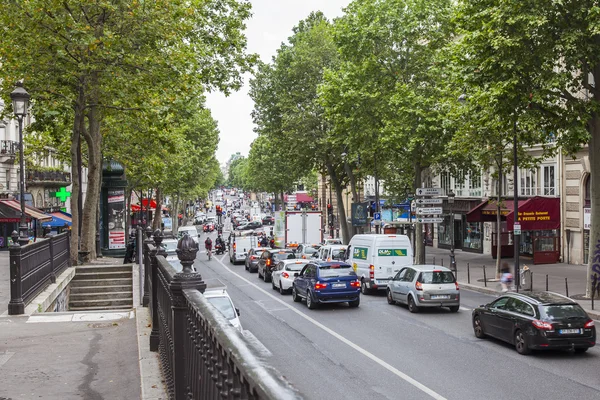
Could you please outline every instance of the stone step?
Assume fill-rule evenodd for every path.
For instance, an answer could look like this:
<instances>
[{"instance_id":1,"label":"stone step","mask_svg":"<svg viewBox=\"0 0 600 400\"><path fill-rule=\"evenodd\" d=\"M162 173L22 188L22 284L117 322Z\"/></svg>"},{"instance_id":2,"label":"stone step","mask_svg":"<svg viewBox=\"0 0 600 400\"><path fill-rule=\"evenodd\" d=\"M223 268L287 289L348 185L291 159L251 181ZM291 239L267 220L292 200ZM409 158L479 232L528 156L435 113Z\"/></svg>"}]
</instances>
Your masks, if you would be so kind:
<instances>
[{"instance_id":1,"label":"stone step","mask_svg":"<svg viewBox=\"0 0 600 400\"><path fill-rule=\"evenodd\" d=\"M131 283L130 284L114 285L92 286L71 286L70 290L71 296L75 294L84 293L102 293L123 292L127 292L132 293L133 287ZM104 280L103 283L107 283Z\"/></svg>"},{"instance_id":2,"label":"stone step","mask_svg":"<svg viewBox=\"0 0 600 400\"><path fill-rule=\"evenodd\" d=\"M81 307L74 307L70 306L68 311L86 311L107 310L117 310L121 311L126 310L130 310L134 307L132 306L103 306Z\"/></svg>"},{"instance_id":3,"label":"stone step","mask_svg":"<svg viewBox=\"0 0 600 400\"><path fill-rule=\"evenodd\" d=\"M100 280L108 279L127 278L132 278L132 271L124 272L81 272L77 271L73 280L89 280L93 279Z\"/></svg>"},{"instance_id":4,"label":"stone step","mask_svg":"<svg viewBox=\"0 0 600 400\"><path fill-rule=\"evenodd\" d=\"M121 278L99 279L73 279L70 283L71 288L79 287L96 286L116 286L125 285L130 286L133 282L132 276L128 278ZM74 277L77 278L77 275Z\"/></svg>"},{"instance_id":5,"label":"stone step","mask_svg":"<svg viewBox=\"0 0 600 400\"><path fill-rule=\"evenodd\" d=\"M131 265L96 265L92 266L76 266L76 273L88 273L109 272L131 272L132 270Z\"/></svg>"},{"instance_id":6,"label":"stone step","mask_svg":"<svg viewBox=\"0 0 600 400\"><path fill-rule=\"evenodd\" d=\"M107 299L85 300L75 300L77 301L69 300L69 310L73 311L73 308L78 308L87 307L85 308L94 307L99 307L96 309L102 309L105 307L121 306L124 307L133 307L133 299L132 298L128 299Z\"/></svg>"},{"instance_id":7,"label":"stone step","mask_svg":"<svg viewBox=\"0 0 600 400\"><path fill-rule=\"evenodd\" d=\"M131 291L119 292L96 292L92 291L85 293L75 293L71 292L69 299L70 302L93 300L133 300L133 294Z\"/></svg>"}]
</instances>

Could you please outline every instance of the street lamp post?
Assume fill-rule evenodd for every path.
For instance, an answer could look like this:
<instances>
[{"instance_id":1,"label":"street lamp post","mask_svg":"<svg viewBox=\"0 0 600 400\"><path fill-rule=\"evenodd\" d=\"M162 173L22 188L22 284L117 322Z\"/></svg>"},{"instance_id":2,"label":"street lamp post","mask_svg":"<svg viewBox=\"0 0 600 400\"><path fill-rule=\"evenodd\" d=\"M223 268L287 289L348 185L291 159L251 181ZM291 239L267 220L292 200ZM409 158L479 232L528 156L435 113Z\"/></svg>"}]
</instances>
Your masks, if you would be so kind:
<instances>
[{"instance_id":1,"label":"street lamp post","mask_svg":"<svg viewBox=\"0 0 600 400\"><path fill-rule=\"evenodd\" d=\"M29 102L30 96L24 88L22 83L18 82L15 89L10 95L13 107L13 112L18 121L19 127L20 175L20 208L21 213L19 229L19 243L23 246L29 242L28 228L27 226L25 210L25 195L24 158L23 135L23 120L28 112Z\"/></svg>"},{"instance_id":2,"label":"street lamp post","mask_svg":"<svg viewBox=\"0 0 600 400\"><path fill-rule=\"evenodd\" d=\"M457 269L454 252L455 248L455 244L454 219L454 209L453 211L455 197L455 193L452 191L450 191L447 196L451 215L450 225L451 235L450 261L450 268L456 275L456 269Z\"/></svg>"},{"instance_id":3,"label":"street lamp post","mask_svg":"<svg viewBox=\"0 0 600 400\"><path fill-rule=\"evenodd\" d=\"M514 216L513 220L514 246L514 267L515 287L517 292L519 291L520 275L520 264L519 260L520 252L520 229L518 230L514 229L514 226L520 223L518 213L518 172L517 168L518 164L517 143L517 124L516 119L513 123L513 160L514 164L513 171L513 200Z\"/></svg>"}]
</instances>

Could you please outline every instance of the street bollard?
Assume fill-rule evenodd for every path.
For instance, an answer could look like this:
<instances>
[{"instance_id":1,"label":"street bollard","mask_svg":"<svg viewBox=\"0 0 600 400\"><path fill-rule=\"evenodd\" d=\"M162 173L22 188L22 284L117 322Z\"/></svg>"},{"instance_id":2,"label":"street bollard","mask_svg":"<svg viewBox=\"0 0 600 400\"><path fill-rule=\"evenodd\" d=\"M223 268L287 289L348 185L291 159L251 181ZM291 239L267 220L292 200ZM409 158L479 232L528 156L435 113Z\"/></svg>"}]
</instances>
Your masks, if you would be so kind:
<instances>
[{"instance_id":1,"label":"street bollard","mask_svg":"<svg viewBox=\"0 0 600 400\"><path fill-rule=\"evenodd\" d=\"M485 265L483 265L483 269L484 281L484 286L487 287L487 280L486 273L486 269Z\"/></svg>"},{"instance_id":2,"label":"street bollard","mask_svg":"<svg viewBox=\"0 0 600 400\"><path fill-rule=\"evenodd\" d=\"M566 279L569 279L565 277L565 283L566 293L566 297L569 297L568 284L568 280Z\"/></svg>"},{"instance_id":3,"label":"street bollard","mask_svg":"<svg viewBox=\"0 0 600 400\"><path fill-rule=\"evenodd\" d=\"M442 268L444 265L444 260L442 257L441 264Z\"/></svg>"},{"instance_id":4,"label":"street bollard","mask_svg":"<svg viewBox=\"0 0 600 400\"><path fill-rule=\"evenodd\" d=\"M436 259L437 258L433 257L433 265L436 265Z\"/></svg>"},{"instance_id":5,"label":"street bollard","mask_svg":"<svg viewBox=\"0 0 600 400\"><path fill-rule=\"evenodd\" d=\"M534 291L533 290L533 272L531 272L530 275L530 292Z\"/></svg>"},{"instance_id":6,"label":"street bollard","mask_svg":"<svg viewBox=\"0 0 600 400\"><path fill-rule=\"evenodd\" d=\"M470 285L470 266L468 262L467 264L467 274L468 282Z\"/></svg>"},{"instance_id":7,"label":"street bollard","mask_svg":"<svg viewBox=\"0 0 600 400\"><path fill-rule=\"evenodd\" d=\"M548 281L548 274L546 274L546 290L547 292L549 288Z\"/></svg>"},{"instance_id":8,"label":"street bollard","mask_svg":"<svg viewBox=\"0 0 600 400\"><path fill-rule=\"evenodd\" d=\"M591 303L591 309L594 310L594 305L595 295L597 288L596 288L598 279L597 274L594 274L594 277L592 281ZM598 289L599 291L600 289L600 288Z\"/></svg>"}]
</instances>

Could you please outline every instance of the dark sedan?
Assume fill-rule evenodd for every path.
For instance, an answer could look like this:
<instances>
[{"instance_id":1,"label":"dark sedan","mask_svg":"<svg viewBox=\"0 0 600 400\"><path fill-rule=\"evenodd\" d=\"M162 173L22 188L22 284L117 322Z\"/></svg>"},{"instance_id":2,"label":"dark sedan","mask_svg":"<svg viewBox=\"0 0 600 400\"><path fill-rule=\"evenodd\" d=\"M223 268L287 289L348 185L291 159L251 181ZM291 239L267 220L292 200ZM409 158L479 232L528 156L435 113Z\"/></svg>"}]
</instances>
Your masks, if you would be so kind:
<instances>
[{"instance_id":1,"label":"dark sedan","mask_svg":"<svg viewBox=\"0 0 600 400\"><path fill-rule=\"evenodd\" d=\"M563 349L584 352L595 345L596 339L596 333L594 322L578 303L567 297L552 292L534 292L530 293L508 293L489 303L473 310L472 319L475 336L479 338L490 336L507 342L514 345L519 354L529 354L532 350L547 349Z\"/></svg>"},{"instance_id":2,"label":"dark sedan","mask_svg":"<svg viewBox=\"0 0 600 400\"><path fill-rule=\"evenodd\" d=\"M269 248L258 247L256 248L251 248L248 253L245 262L245 269L250 272L258 272L258 265L259 259L263 252Z\"/></svg>"},{"instance_id":3,"label":"dark sedan","mask_svg":"<svg viewBox=\"0 0 600 400\"><path fill-rule=\"evenodd\" d=\"M274 217L269 215L270 216L264 216L266 217L262 218L262 224L265 225L273 225L274 223Z\"/></svg>"},{"instance_id":4,"label":"dark sedan","mask_svg":"<svg viewBox=\"0 0 600 400\"><path fill-rule=\"evenodd\" d=\"M235 229L240 230L254 230L262 227L262 223L258 221L252 221L254 222L250 222L244 225L241 224Z\"/></svg>"}]
</instances>

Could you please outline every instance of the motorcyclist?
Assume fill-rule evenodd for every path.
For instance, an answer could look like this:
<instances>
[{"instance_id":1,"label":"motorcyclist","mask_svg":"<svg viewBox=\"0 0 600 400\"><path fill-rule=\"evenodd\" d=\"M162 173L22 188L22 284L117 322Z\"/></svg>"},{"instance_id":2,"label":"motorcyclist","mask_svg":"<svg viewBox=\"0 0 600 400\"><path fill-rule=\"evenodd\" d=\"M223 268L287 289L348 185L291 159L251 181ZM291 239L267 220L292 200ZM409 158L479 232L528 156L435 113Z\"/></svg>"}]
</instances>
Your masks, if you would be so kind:
<instances>
[{"instance_id":1,"label":"motorcyclist","mask_svg":"<svg viewBox=\"0 0 600 400\"><path fill-rule=\"evenodd\" d=\"M221 235L218 235L215 242L215 246L217 253L224 253L225 243Z\"/></svg>"},{"instance_id":2,"label":"motorcyclist","mask_svg":"<svg viewBox=\"0 0 600 400\"><path fill-rule=\"evenodd\" d=\"M266 236L267 235L263 235L260 241L260 246L263 247L267 247L269 244L269 242Z\"/></svg>"}]
</instances>

